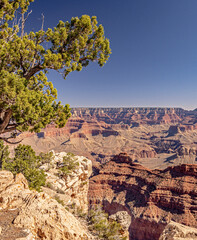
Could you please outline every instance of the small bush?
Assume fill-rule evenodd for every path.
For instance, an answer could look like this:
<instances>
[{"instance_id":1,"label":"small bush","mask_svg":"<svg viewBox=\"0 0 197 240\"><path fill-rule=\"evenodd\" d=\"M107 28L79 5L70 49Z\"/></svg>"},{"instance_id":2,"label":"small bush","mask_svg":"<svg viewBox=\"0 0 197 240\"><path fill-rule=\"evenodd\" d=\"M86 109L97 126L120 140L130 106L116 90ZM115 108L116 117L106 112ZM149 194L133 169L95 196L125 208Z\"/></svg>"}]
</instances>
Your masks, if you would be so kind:
<instances>
[{"instance_id":1,"label":"small bush","mask_svg":"<svg viewBox=\"0 0 197 240\"><path fill-rule=\"evenodd\" d=\"M89 230L91 231L98 236L102 240L115 240L113 239L120 240L127 240L127 237L123 237L122 234L122 228L120 224L113 220L109 220L108 218L108 214L104 212L101 208L100 208L93 210L93 209L89 211L88 218Z\"/></svg>"},{"instance_id":2,"label":"small bush","mask_svg":"<svg viewBox=\"0 0 197 240\"><path fill-rule=\"evenodd\" d=\"M4 143L1 139L0 142L0 167L2 170L5 163L5 161L9 159L9 153L10 155L8 148L8 146L4 146Z\"/></svg>"},{"instance_id":3,"label":"small bush","mask_svg":"<svg viewBox=\"0 0 197 240\"><path fill-rule=\"evenodd\" d=\"M75 211L75 215L81 218L85 219L87 216L87 214L82 211L84 210L79 207L77 207Z\"/></svg>"},{"instance_id":4,"label":"small bush","mask_svg":"<svg viewBox=\"0 0 197 240\"><path fill-rule=\"evenodd\" d=\"M42 165L47 163L50 164L53 158L53 153L51 152L45 153L41 152L39 155L40 161L39 160L41 166Z\"/></svg>"},{"instance_id":5,"label":"small bush","mask_svg":"<svg viewBox=\"0 0 197 240\"><path fill-rule=\"evenodd\" d=\"M47 182L45 185L45 187L46 187L52 190L56 191L56 189L51 182Z\"/></svg>"},{"instance_id":6,"label":"small bush","mask_svg":"<svg viewBox=\"0 0 197 240\"><path fill-rule=\"evenodd\" d=\"M62 165L63 166L59 167L59 176L65 177L72 173L74 170L78 168L79 164L77 161L77 160L74 154L72 153L68 153L66 154L68 155L64 156Z\"/></svg>"}]
</instances>

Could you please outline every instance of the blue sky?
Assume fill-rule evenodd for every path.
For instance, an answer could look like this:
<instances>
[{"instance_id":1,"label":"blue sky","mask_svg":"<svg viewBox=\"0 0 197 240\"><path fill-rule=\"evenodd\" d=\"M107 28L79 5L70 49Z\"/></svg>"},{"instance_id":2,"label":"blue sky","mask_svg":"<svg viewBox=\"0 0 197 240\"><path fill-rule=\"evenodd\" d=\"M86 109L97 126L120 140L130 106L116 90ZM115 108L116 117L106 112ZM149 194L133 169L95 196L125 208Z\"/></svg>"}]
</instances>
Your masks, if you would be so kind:
<instances>
[{"instance_id":1,"label":"blue sky","mask_svg":"<svg viewBox=\"0 0 197 240\"><path fill-rule=\"evenodd\" d=\"M58 73L51 71L48 77L54 84L58 91L58 100L61 100L63 104L69 103L71 107L97 107L101 106L106 107L159 107L182 107L186 109L196 109L197 97L197 0L121 0L74 0L70 1L62 0L36 0L30 7L33 11L26 26L28 30L37 30L41 25L41 14L45 14L45 29L55 26L59 20L68 21L73 17L85 14L92 16L97 16L99 22L104 26L105 34L110 40L112 50L112 54L109 60L105 66L101 69L96 63L92 64L80 72L71 73L65 81Z\"/></svg>"}]
</instances>

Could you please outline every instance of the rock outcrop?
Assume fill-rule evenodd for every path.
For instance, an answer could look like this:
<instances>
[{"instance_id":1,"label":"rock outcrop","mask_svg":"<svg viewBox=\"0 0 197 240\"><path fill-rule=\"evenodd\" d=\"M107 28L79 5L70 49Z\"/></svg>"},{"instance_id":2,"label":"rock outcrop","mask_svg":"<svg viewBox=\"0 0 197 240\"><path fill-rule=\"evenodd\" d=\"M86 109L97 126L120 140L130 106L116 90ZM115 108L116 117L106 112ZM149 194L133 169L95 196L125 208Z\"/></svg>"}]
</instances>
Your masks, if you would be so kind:
<instances>
[{"instance_id":1,"label":"rock outcrop","mask_svg":"<svg viewBox=\"0 0 197 240\"><path fill-rule=\"evenodd\" d=\"M59 173L59 167L63 162L63 158L68 154L65 152L57 153L53 152L53 160L48 164L42 166L40 167L46 171L46 186L50 187L43 187L43 191L50 195L50 196L54 197L58 196L59 199L63 201L65 205L70 206L74 206L79 209L85 213L87 213L88 209L88 202L87 198L89 185L89 178L92 173L92 164L91 160L81 156L74 156L73 158L75 159L76 165L75 169L71 173L64 177L60 177L58 173Z\"/></svg>"},{"instance_id":2,"label":"rock outcrop","mask_svg":"<svg viewBox=\"0 0 197 240\"><path fill-rule=\"evenodd\" d=\"M14 232L15 236L22 239L42 239L49 240L53 239L58 240L84 240L93 239L87 232L85 228L81 225L77 219L61 205L55 200L45 193L37 193L39 192L29 190L27 181L22 174L18 174L15 178L12 173L7 171L0 171L0 219L2 215L5 221L9 222L9 225L5 226L2 221L0 224L1 229L0 239L13 239L11 238L5 238L7 232Z\"/></svg>"},{"instance_id":3,"label":"rock outcrop","mask_svg":"<svg viewBox=\"0 0 197 240\"><path fill-rule=\"evenodd\" d=\"M160 240L197 240L197 230L196 228L192 228L175 222L171 221L165 228L159 239Z\"/></svg>"},{"instance_id":4,"label":"rock outcrop","mask_svg":"<svg viewBox=\"0 0 197 240\"><path fill-rule=\"evenodd\" d=\"M119 156L115 156L112 160L103 165L98 172L96 176L92 177L90 181L89 196L89 200L90 206L96 204L102 204L104 208L110 215L117 216L121 213L123 213L123 219L128 219L124 222L129 223L130 239L141 240L158 240L165 227L171 220L193 227L197 227L197 165L187 164L168 168L164 170L150 170L138 164L133 163L131 158L125 154L120 154Z\"/></svg>"}]
</instances>

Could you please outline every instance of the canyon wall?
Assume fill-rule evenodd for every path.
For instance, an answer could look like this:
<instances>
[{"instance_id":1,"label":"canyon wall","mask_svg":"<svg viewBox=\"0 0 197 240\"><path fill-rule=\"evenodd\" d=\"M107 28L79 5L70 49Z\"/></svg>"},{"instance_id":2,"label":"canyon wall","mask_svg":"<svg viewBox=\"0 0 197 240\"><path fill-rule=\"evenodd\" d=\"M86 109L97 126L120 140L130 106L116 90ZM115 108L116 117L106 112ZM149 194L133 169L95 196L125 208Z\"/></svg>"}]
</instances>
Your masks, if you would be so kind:
<instances>
[{"instance_id":1,"label":"canyon wall","mask_svg":"<svg viewBox=\"0 0 197 240\"><path fill-rule=\"evenodd\" d=\"M135 124L137 122L141 124L153 124L170 123L174 123L181 122L184 117L189 114L190 115L188 112L183 109L179 108L139 108L135 107L137 108L73 108L72 111L72 115L75 119L77 117L82 118L86 120L90 120L94 119L98 121L102 121L108 124L118 124L122 123L132 125L130 124Z\"/></svg>"},{"instance_id":2,"label":"canyon wall","mask_svg":"<svg viewBox=\"0 0 197 240\"><path fill-rule=\"evenodd\" d=\"M111 215L118 218L118 215L121 215L123 219L128 219L125 221L130 233L130 239L141 240L158 240L165 227L171 220L193 227L197 228L197 165L188 164L172 167L162 170L151 170L146 168L139 164L133 163L131 158L126 154L122 153L122 154L115 156L112 160L101 166L97 174L91 178L90 182L89 197L89 202L90 206L94 206L94 204L99 204L103 205L105 210Z\"/></svg>"}]
</instances>

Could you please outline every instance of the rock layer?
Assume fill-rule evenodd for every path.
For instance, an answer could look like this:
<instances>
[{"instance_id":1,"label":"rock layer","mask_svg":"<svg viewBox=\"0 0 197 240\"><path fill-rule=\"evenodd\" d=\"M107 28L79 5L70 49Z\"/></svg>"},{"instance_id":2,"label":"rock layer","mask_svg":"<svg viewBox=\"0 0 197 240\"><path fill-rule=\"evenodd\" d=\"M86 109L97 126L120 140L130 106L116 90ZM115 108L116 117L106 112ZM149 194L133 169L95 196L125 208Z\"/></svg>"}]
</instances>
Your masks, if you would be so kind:
<instances>
[{"instance_id":1,"label":"rock layer","mask_svg":"<svg viewBox=\"0 0 197 240\"><path fill-rule=\"evenodd\" d=\"M72 109L72 113L73 117L79 117L88 120L94 119L98 121L102 121L109 124L118 124L122 123L131 125L132 124L136 122L140 123L141 124L151 124L176 123L181 121L182 119L188 112L180 108L134 108L130 107L132 108L74 108Z\"/></svg>"},{"instance_id":2,"label":"rock layer","mask_svg":"<svg viewBox=\"0 0 197 240\"><path fill-rule=\"evenodd\" d=\"M150 170L138 164L133 163L131 158L125 154L120 154L119 156L115 156L112 160L103 165L100 169L98 174L91 178L89 192L89 200L90 206L96 204L102 204L107 212L111 215L116 215L120 212L127 212L126 217L130 216L129 222L131 222L129 227L130 235L130 239L141 240L147 240L158 239L165 227L169 222L171 220L193 227L197 227L197 165L185 164L174 167L169 167L164 170Z\"/></svg>"}]
</instances>

